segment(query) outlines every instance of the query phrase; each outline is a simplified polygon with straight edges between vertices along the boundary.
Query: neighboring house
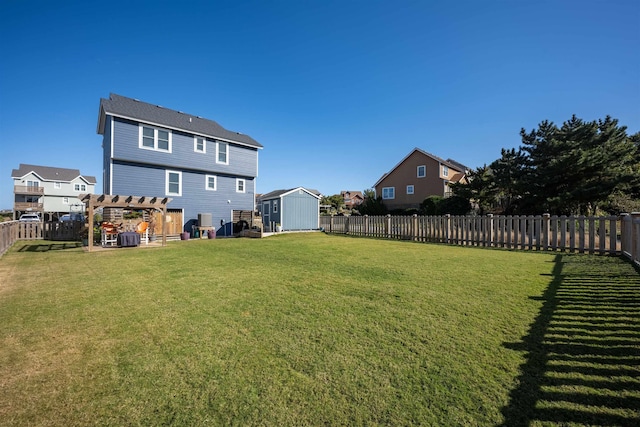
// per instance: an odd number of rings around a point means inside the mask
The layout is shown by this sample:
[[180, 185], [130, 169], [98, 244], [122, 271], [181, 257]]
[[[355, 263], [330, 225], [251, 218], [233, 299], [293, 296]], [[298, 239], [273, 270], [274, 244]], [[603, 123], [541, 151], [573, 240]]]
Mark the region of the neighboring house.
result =
[[356, 207], [361, 204], [364, 200], [364, 194], [360, 191], [341, 191], [340, 195], [342, 196], [344, 203], [346, 209], [352, 209]]
[[212, 120], [117, 95], [111, 94], [109, 99], [100, 99], [97, 133], [103, 136], [103, 171], [104, 193], [112, 195], [130, 195], [172, 198], [170, 213], [178, 215], [182, 230], [191, 232], [191, 226], [197, 224], [198, 214], [211, 214], [214, 226], [222, 221], [230, 227], [233, 210], [254, 210], [254, 198], [258, 168], [258, 151], [263, 146], [247, 135], [227, 130]]
[[306, 189], [302, 187], [298, 187], [293, 189], [272, 191], [261, 196], [260, 210], [264, 226], [270, 231], [275, 231], [271, 224], [279, 225], [282, 231], [307, 230], [319, 229], [319, 212], [321, 195], [317, 191]]
[[71, 169], [43, 166], [20, 164], [18, 169], [12, 170], [12, 178], [14, 182], [14, 197], [13, 218], [17, 219], [22, 213], [38, 213], [44, 221], [56, 220], [64, 214], [77, 213], [84, 213], [86, 205], [77, 197], [81, 194], [95, 193], [96, 178], [92, 176], [83, 176], [78, 169]]
[[430, 196], [436, 196], [447, 197], [451, 195], [450, 184], [461, 181], [466, 182], [468, 168], [461, 164], [450, 159], [445, 160], [418, 148], [415, 148], [387, 173], [382, 176], [374, 185], [376, 196], [381, 196], [384, 204], [389, 210], [400, 209], [418, 208], [424, 199]]

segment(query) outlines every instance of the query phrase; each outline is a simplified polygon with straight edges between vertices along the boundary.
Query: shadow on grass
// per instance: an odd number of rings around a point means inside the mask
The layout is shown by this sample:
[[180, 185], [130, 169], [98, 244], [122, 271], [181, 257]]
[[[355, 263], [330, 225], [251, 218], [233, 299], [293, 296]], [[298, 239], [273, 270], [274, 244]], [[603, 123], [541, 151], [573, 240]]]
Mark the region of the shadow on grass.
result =
[[82, 242], [62, 242], [60, 243], [48, 243], [30, 244], [26, 244], [19, 249], [18, 248], [18, 252], [44, 252], [58, 250], [65, 250], [77, 248], [82, 246]]
[[543, 304], [527, 335], [519, 343], [504, 343], [507, 348], [526, 352], [526, 362], [522, 365], [518, 386], [510, 393], [510, 402], [502, 411], [505, 418], [504, 426], [529, 426], [532, 422], [547, 423], [590, 425], [640, 426], [640, 275], [628, 264], [605, 257], [599, 258], [560, 254], [556, 256], [549, 286], [540, 299]]

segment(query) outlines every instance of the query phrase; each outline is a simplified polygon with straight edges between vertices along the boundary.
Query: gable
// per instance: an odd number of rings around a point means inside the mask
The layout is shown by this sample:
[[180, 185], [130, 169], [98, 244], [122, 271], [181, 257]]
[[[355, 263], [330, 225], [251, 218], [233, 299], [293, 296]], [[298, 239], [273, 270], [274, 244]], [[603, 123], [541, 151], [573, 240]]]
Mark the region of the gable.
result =
[[391, 178], [395, 179], [399, 177], [404, 176], [412, 178], [416, 176], [417, 172], [417, 167], [422, 165], [426, 166], [427, 177], [440, 177], [440, 166], [445, 166], [449, 168], [449, 177], [458, 173], [464, 173], [457, 164], [452, 163], [432, 154], [418, 148], [415, 148], [406, 156], [387, 173], [386, 173], [375, 183], [373, 187], [377, 187], [386, 180]]

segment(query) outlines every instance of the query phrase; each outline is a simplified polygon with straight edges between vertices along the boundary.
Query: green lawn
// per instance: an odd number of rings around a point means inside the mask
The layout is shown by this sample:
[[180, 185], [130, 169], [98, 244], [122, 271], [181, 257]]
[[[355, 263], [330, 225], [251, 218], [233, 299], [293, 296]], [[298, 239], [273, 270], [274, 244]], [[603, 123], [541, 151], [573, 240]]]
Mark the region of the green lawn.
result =
[[286, 234], [264, 239], [226, 239], [171, 242], [166, 248], [126, 249], [87, 253], [75, 245], [50, 242], [19, 242], [0, 259], [0, 425], [393, 425], [471, 426], [578, 425], [634, 425], [640, 422], [640, 275], [628, 263], [614, 257], [505, 251], [313, 234]]

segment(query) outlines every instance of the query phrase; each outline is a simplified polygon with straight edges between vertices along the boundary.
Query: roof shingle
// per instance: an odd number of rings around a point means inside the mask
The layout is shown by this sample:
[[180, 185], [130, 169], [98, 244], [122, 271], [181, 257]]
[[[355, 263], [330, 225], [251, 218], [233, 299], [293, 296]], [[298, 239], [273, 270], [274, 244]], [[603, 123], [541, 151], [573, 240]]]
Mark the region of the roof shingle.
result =
[[109, 99], [101, 98], [97, 134], [104, 134], [105, 114], [131, 119], [147, 123], [154, 124], [203, 136], [230, 141], [257, 148], [264, 147], [248, 135], [227, 130], [214, 121], [195, 115], [173, 110], [111, 93]]
[[20, 164], [18, 169], [12, 169], [12, 178], [19, 178], [32, 172], [34, 173], [44, 180], [51, 181], [69, 182], [79, 177], [81, 177], [90, 184], [96, 184], [96, 178], [92, 176], [83, 176], [78, 169], [71, 169], [34, 165], [24, 164]]

